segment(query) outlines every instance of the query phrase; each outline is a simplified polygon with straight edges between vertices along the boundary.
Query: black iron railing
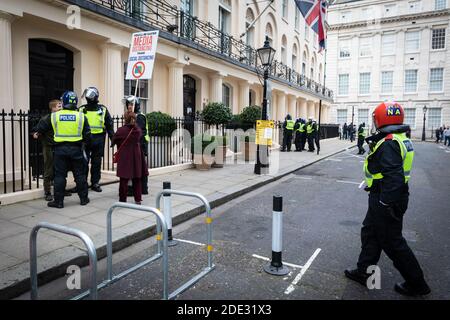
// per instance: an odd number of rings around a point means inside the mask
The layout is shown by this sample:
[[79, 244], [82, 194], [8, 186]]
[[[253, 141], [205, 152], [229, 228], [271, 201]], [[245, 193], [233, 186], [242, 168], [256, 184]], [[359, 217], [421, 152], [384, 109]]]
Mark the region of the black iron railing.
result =
[[[262, 68], [258, 63], [256, 50], [242, 41], [235, 38], [217, 28], [209, 22], [201, 21], [196, 17], [177, 9], [176, 6], [172, 6], [163, 0], [84, 0], [116, 13], [140, 22], [151, 27], [156, 28], [169, 33], [183, 39], [187, 40], [191, 43], [230, 59], [234, 62], [253, 68], [259, 68], [262, 75]], [[298, 74], [295, 70], [278, 61], [274, 61], [269, 75], [274, 79], [284, 81], [297, 88], [325, 98], [329, 100], [333, 100], [333, 91], [319, 84], [303, 75]], [[95, 11], [95, 7], [91, 7], [87, 8]]]

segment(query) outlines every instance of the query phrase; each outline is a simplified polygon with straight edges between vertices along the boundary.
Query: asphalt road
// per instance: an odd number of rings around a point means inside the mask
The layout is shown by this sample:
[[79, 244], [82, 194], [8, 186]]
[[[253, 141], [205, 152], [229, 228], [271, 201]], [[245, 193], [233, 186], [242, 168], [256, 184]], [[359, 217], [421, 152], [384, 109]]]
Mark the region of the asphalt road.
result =
[[[360, 230], [367, 208], [367, 194], [357, 187], [363, 179], [362, 168], [363, 156], [356, 156], [356, 149], [351, 149], [296, 172], [279, 181], [239, 198], [213, 210], [214, 270], [195, 285], [180, 295], [178, 299], [384, 299], [412, 299], [398, 295], [393, 289], [394, 283], [403, 280], [384, 253], [379, 263], [381, 273], [381, 289], [370, 290], [345, 278], [343, 272], [345, 268], [355, 266], [360, 249]], [[415, 299], [450, 299], [450, 221], [449, 217], [450, 175], [450, 149], [443, 149], [433, 143], [415, 143], [416, 156], [410, 186], [410, 201], [404, 224], [404, 235], [421, 264], [432, 291], [429, 296]], [[100, 292], [99, 299], [161, 299], [162, 281], [161, 263], [158, 261], [137, 271]], [[206, 266], [206, 249], [196, 244], [181, 243], [169, 251], [170, 270], [169, 285], [171, 292]], [[266, 274], [262, 269], [267, 262], [253, 255], [267, 257], [271, 256], [272, 198], [274, 194], [282, 195], [284, 216], [283, 232], [283, 261], [299, 267], [289, 266], [291, 271], [287, 276], [277, 277]], [[132, 266], [155, 252], [154, 239], [150, 239], [134, 245], [114, 255], [114, 267], [116, 271]], [[204, 216], [200, 216], [174, 228], [174, 237], [204, 244], [206, 238]], [[40, 287], [40, 298], [59, 299], [74, 296], [77, 292], [65, 289], [67, 277]], [[99, 274], [104, 276], [104, 260], [99, 263]], [[82, 284], [87, 285], [86, 272], [84, 268]], [[23, 295], [19, 299], [27, 299], [29, 295]]]

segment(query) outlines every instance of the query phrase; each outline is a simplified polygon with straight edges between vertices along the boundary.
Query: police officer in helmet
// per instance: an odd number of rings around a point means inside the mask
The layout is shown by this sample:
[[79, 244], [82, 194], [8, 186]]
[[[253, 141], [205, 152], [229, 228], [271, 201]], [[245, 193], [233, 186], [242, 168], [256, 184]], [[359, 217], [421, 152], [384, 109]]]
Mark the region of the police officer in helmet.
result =
[[[105, 136], [107, 132], [110, 141], [114, 135], [114, 127], [112, 118], [107, 108], [103, 105], [99, 103], [99, 92], [97, 88], [93, 87], [89, 87], [84, 90], [82, 97], [86, 99], [87, 103], [86, 105], [81, 106], [79, 110], [85, 114], [89, 122], [90, 128], [91, 128], [92, 140], [90, 147], [85, 150], [88, 158], [88, 163], [91, 162], [91, 189], [97, 192], [101, 192], [102, 190], [99, 184], [101, 176], [101, 166], [102, 158], [104, 155], [104, 150]], [[86, 177], [88, 174], [89, 167], [86, 166]]]
[[391, 259], [406, 282], [395, 284], [394, 289], [401, 294], [410, 296], [430, 294], [430, 289], [425, 281], [423, 272], [415, 256], [402, 235], [403, 218], [408, 206], [409, 194], [408, 182], [410, 177], [414, 155], [413, 145], [405, 133], [409, 130], [409, 125], [403, 125], [404, 117], [404, 110], [398, 103], [382, 103], [374, 110], [373, 119], [377, 132], [372, 136], [368, 137], [366, 141], [369, 145], [370, 151], [364, 163], [364, 168], [367, 186], [365, 190], [369, 192], [369, 207], [361, 231], [362, 248], [356, 269], [350, 270], [345, 270], [345, 275], [349, 278], [360, 283], [365, 286], [370, 275], [366, 272], [370, 266], [377, 265], [382, 251]]
[[290, 114], [287, 114], [287, 115], [283, 124], [283, 143], [281, 151], [283, 152], [287, 150], [289, 152], [291, 151], [292, 139], [293, 134], [294, 130], [295, 122], [292, 118]]
[[41, 121], [36, 128], [39, 134], [44, 134], [49, 131], [53, 130], [55, 144], [54, 149], [54, 201], [48, 202], [48, 207], [60, 208], [64, 208], [64, 201], [67, 173], [69, 169], [73, 171], [78, 194], [80, 198], [80, 204], [85, 205], [89, 203], [88, 192], [88, 188], [85, 169], [85, 161], [83, 153], [83, 143], [89, 146], [91, 141], [91, 133], [89, 123], [87, 117], [81, 112], [77, 111], [78, 98], [75, 92], [71, 91], [65, 91], [61, 98], [63, 109], [51, 114], [47, 121]]
[[[148, 146], [149, 138], [147, 120], [146, 116], [141, 111], [140, 105], [140, 101], [139, 97], [133, 96], [128, 96], [125, 100], [125, 105], [127, 110], [136, 113], [136, 123], [142, 131], [142, 135], [140, 144], [142, 152], [143, 152], [144, 156], [148, 156]], [[142, 194], [147, 195], [148, 193], [148, 176], [142, 176]], [[129, 186], [128, 195], [133, 196], [133, 190]]]

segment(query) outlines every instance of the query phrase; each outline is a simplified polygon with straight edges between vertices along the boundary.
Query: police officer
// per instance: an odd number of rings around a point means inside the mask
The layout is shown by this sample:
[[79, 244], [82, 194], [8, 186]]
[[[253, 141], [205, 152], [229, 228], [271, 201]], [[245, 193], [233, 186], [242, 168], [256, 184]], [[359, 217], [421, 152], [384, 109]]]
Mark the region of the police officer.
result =
[[398, 103], [382, 103], [375, 110], [373, 114], [374, 124], [378, 133], [366, 139], [370, 148], [370, 152], [365, 161], [364, 166], [367, 187], [365, 191], [369, 191], [369, 207], [361, 231], [362, 248], [357, 265], [357, 269], [351, 270], [345, 270], [345, 275], [349, 278], [360, 283], [365, 286], [369, 275], [367, 271], [369, 266], [377, 265], [382, 251], [390, 258], [405, 280], [405, 282], [396, 284], [394, 288], [398, 292], [405, 295], [424, 295], [430, 293], [430, 289], [425, 281], [422, 270], [416, 258], [402, 235], [403, 217], [407, 208], [409, 197], [409, 191], [408, 182], [410, 178], [414, 154], [413, 146], [411, 142], [406, 136], [409, 126], [403, 125], [404, 117], [404, 110]]
[[306, 131], [308, 143], [308, 152], [314, 152], [315, 150], [314, 146], [315, 130], [315, 126], [313, 122], [313, 120], [311, 117], [308, 120], [307, 124], [306, 122]]
[[[144, 156], [148, 156], [148, 143], [150, 139], [149, 136], [147, 120], [146, 116], [141, 112], [140, 105], [140, 101], [139, 97], [133, 96], [128, 96], [125, 100], [125, 105], [127, 110], [135, 113], [137, 117], [136, 118], [136, 123], [142, 131], [142, 135], [140, 143], [142, 152], [143, 152]], [[148, 193], [148, 176], [142, 176], [142, 194], [147, 195]], [[133, 191], [129, 186], [128, 193], [129, 197], [133, 195]]]
[[85, 168], [85, 161], [82, 148], [83, 143], [89, 146], [91, 139], [91, 133], [87, 117], [81, 112], [77, 111], [78, 98], [75, 92], [70, 91], [66, 91], [61, 98], [63, 109], [51, 114], [47, 121], [40, 122], [37, 127], [38, 134], [44, 134], [49, 131], [53, 130], [55, 144], [54, 147], [54, 201], [48, 202], [48, 207], [60, 208], [64, 208], [64, 198], [67, 173], [70, 168], [73, 172], [81, 205], [85, 205], [89, 203], [87, 182]]
[[365, 153], [365, 150], [363, 146], [365, 137], [365, 123], [363, 123], [359, 125], [358, 132], [358, 140], [357, 145], [359, 150], [358, 154], [360, 155]]
[[289, 114], [288, 114], [285, 119], [284, 123], [283, 124], [283, 139], [282, 152], [286, 151], [290, 152], [291, 150], [292, 141], [292, 137], [294, 130], [295, 123], [292, 119], [291, 115]]
[[[86, 153], [88, 160], [88, 164], [91, 160], [91, 190], [98, 192], [103, 192], [99, 184], [101, 176], [101, 166], [102, 158], [104, 155], [104, 150], [105, 136], [107, 131], [110, 141], [114, 135], [113, 120], [107, 108], [103, 105], [99, 103], [99, 92], [97, 88], [93, 87], [89, 87], [84, 90], [82, 97], [86, 99], [87, 104], [80, 107], [79, 110], [85, 114], [88, 120], [90, 127], [92, 136], [91, 145], [86, 149]], [[89, 167], [86, 166], [86, 177], [88, 174]]]
[[297, 152], [301, 152], [303, 150], [304, 144], [302, 144], [303, 137], [305, 132], [305, 126], [304, 121], [300, 118], [299, 118], [296, 123], [294, 129], [294, 130], [296, 134], [295, 139], [295, 144], [296, 150]]

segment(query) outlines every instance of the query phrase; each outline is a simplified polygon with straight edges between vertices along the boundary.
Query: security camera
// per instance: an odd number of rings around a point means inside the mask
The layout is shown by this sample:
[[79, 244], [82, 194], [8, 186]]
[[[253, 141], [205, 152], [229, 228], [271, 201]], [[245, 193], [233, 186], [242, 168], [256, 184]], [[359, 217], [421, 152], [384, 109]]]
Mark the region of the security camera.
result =
[[184, 59], [187, 61], [191, 60], [190, 59], [190, 57], [186, 55], [185, 54]]

